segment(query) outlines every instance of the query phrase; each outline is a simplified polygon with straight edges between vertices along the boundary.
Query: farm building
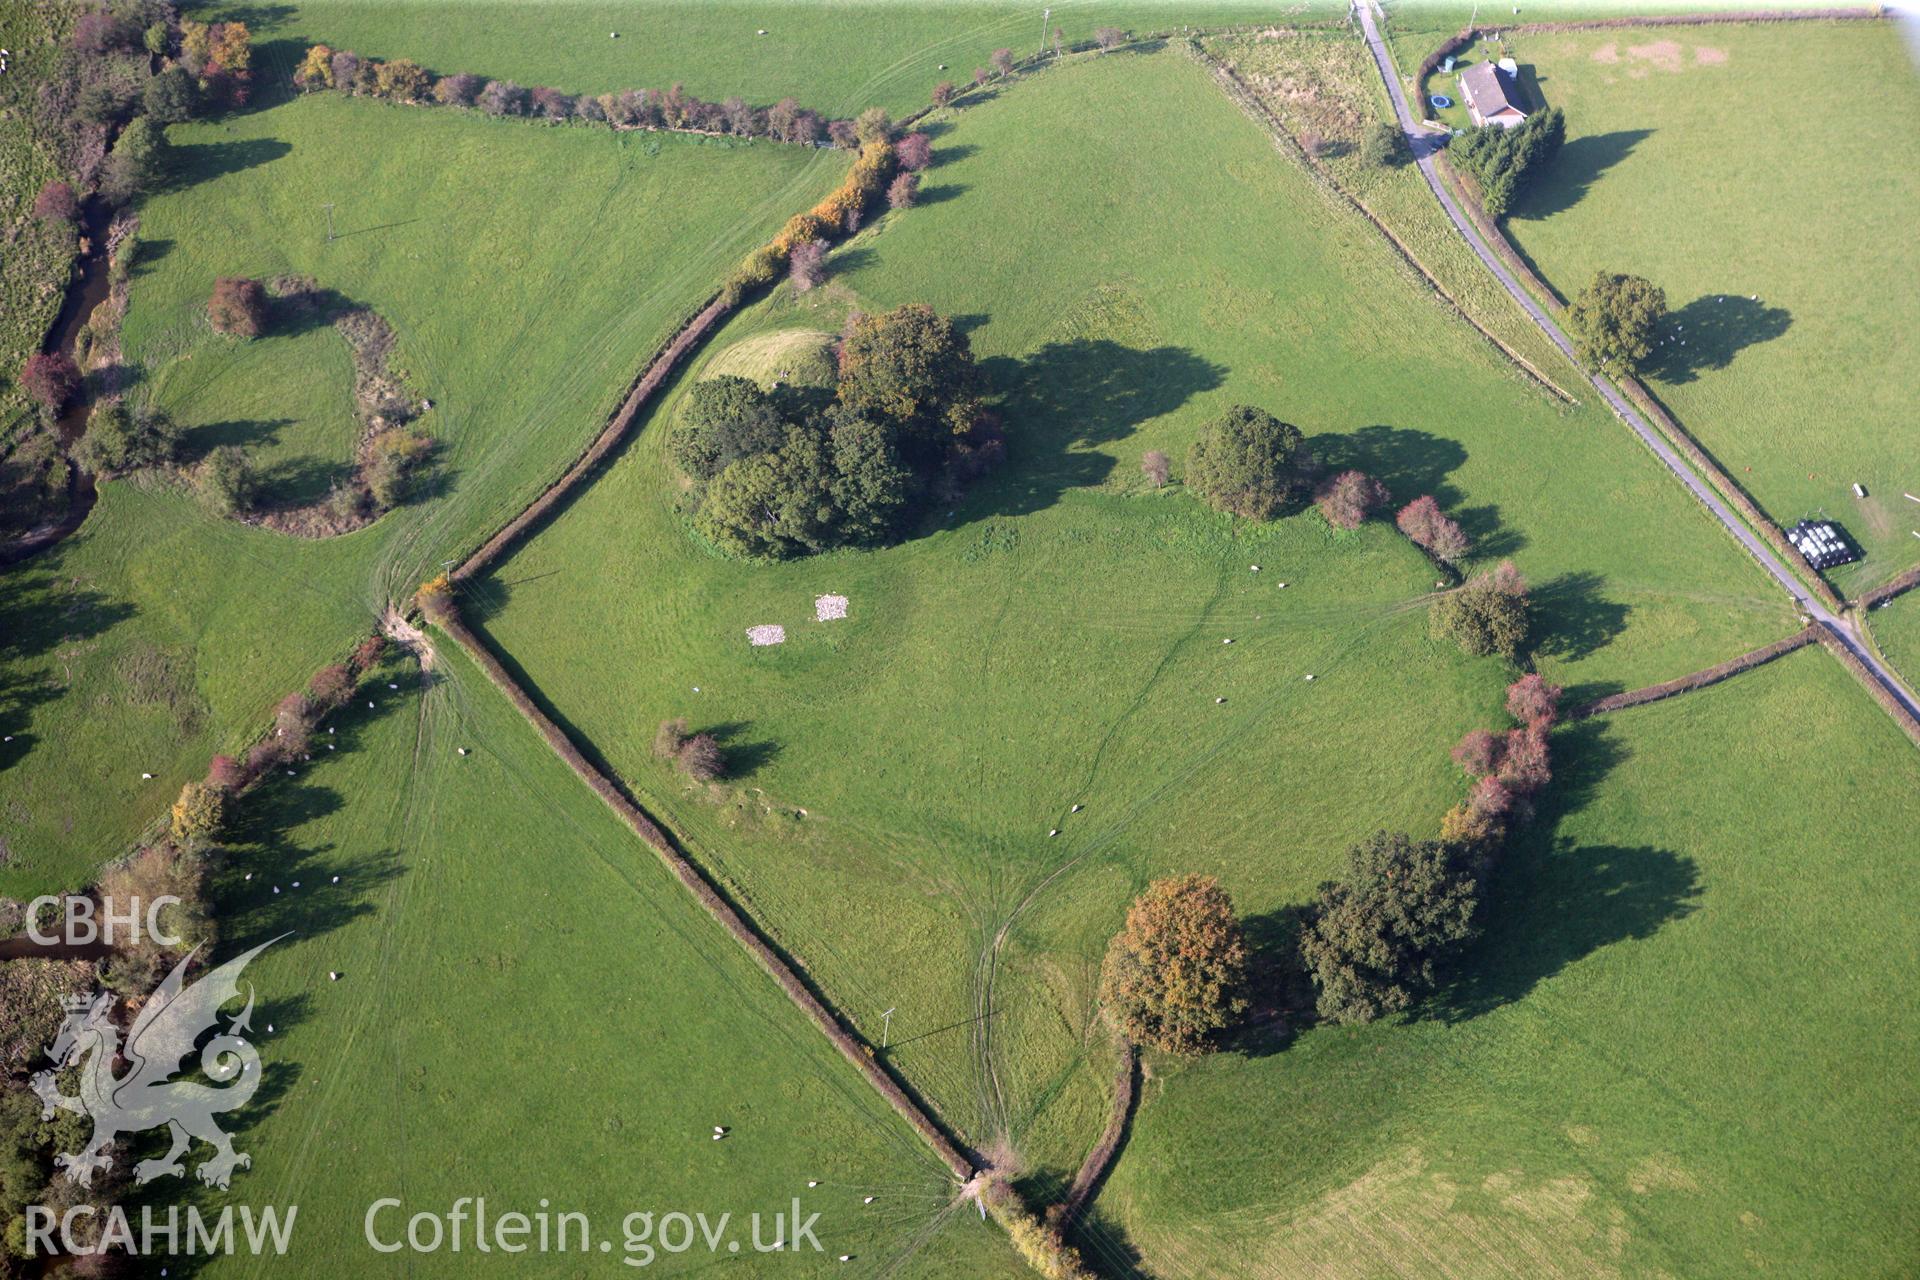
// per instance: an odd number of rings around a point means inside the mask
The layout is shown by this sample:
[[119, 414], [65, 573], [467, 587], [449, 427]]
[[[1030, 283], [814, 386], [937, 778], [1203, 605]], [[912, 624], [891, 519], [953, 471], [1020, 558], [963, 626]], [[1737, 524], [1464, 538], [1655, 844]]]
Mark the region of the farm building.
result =
[[1501, 62], [1483, 61], [1473, 64], [1458, 79], [1471, 122], [1477, 126], [1497, 125], [1504, 128], [1513, 128], [1526, 120], [1527, 114], [1520, 105], [1516, 75], [1509, 59]]
[[1834, 566], [1848, 563], [1861, 558], [1841, 528], [1831, 521], [1804, 520], [1787, 531], [1788, 539], [1814, 569], [1821, 570]]

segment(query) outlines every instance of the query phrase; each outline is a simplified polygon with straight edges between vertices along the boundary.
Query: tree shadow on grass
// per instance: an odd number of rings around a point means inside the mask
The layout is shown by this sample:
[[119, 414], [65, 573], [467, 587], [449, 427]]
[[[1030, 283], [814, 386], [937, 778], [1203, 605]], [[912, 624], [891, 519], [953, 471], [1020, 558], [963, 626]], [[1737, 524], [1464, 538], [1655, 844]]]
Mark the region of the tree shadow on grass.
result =
[[1241, 919], [1249, 954], [1247, 989], [1252, 1003], [1245, 1018], [1222, 1036], [1221, 1049], [1250, 1058], [1265, 1058], [1287, 1050], [1302, 1029], [1314, 1022], [1314, 992], [1300, 955], [1300, 938], [1312, 908], [1306, 903], [1295, 903]]
[[1643, 371], [1649, 376], [1671, 386], [1695, 381], [1701, 371], [1725, 369], [1741, 349], [1781, 337], [1792, 324], [1791, 312], [1748, 297], [1733, 295], [1704, 295], [1668, 315], [1653, 355]]
[[182, 431], [180, 437], [180, 457], [189, 460], [201, 458], [216, 448], [228, 445], [247, 447], [270, 445], [276, 442], [280, 431], [294, 423], [291, 419], [270, 420], [231, 420], [201, 424]]
[[1517, 201], [1511, 217], [1524, 220], [1542, 220], [1573, 207], [1603, 174], [1626, 158], [1653, 131], [1645, 129], [1628, 129], [1573, 138], [1565, 143], [1544, 173], [1538, 175]]
[[1482, 909], [1487, 931], [1452, 967], [1456, 979], [1429, 1003], [1428, 1014], [1450, 1021], [1464, 1021], [1526, 997], [1534, 988], [1585, 957], [1614, 944], [1648, 937], [1695, 910], [1702, 890], [1696, 862], [1682, 853], [1646, 845], [1583, 844], [1555, 833], [1560, 821], [1588, 805], [1600, 784], [1627, 755], [1600, 719], [1566, 725], [1552, 737], [1558, 774], [1545, 797], [1535, 827], [1510, 839], [1492, 876]]
[[1515, 554], [1527, 545], [1527, 539], [1518, 531], [1501, 523], [1499, 507], [1493, 503], [1479, 506], [1463, 508], [1454, 513], [1454, 517], [1468, 537], [1474, 556], [1483, 559], [1501, 559]]
[[[1375, 477], [1387, 487], [1396, 508], [1424, 495], [1432, 495], [1442, 507], [1452, 507], [1461, 497], [1445, 478], [1467, 460], [1467, 452], [1458, 442], [1419, 429], [1371, 425], [1343, 435], [1315, 436], [1310, 445], [1328, 473], [1357, 468]], [[1497, 520], [1497, 508], [1483, 508], [1491, 512]]]
[[60, 566], [69, 543], [51, 549], [31, 567], [0, 571], [0, 740], [0, 772], [26, 757], [40, 739], [29, 731], [37, 708], [57, 701], [71, 691], [70, 681], [37, 674], [22, 674], [11, 665], [72, 646], [102, 634], [134, 616], [138, 610], [130, 603], [114, 600], [61, 574]]
[[1008, 437], [1009, 465], [979, 488], [979, 495], [1000, 514], [1024, 514], [1050, 507], [1066, 489], [1100, 484], [1112, 470], [1113, 460], [1094, 448], [1125, 438], [1143, 423], [1176, 410], [1195, 395], [1220, 386], [1228, 370], [1182, 347], [1131, 348], [1106, 339], [1078, 339], [1045, 345], [1024, 359], [997, 357], [980, 362], [987, 384], [999, 394]]
[[970, 189], [966, 184], [948, 182], [921, 188], [914, 203], [919, 206], [928, 206], [944, 203], [957, 198]]
[[1146, 1268], [1144, 1257], [1117, 1220], [1100, 1210], [1097, 1201], [1088, 1206], [1067, 1234], [1068, 1242], [1076, 1248], [1099, 1275], [1107, 1280], [1155, 1280], [1153, 1273]]
[[292, 145], [279, 139], [267, 138], [175, 146], [172, 150], [173, 159], [171, 185], [177, 189], [264, 165], [291, 153]]
[[710, 733], [723, 747], [726, 760], [726, 778], [735, 781], [750, 777], [781, 755], [781, 745], [773, 740], [750, 741], [746, 739], [753, 727], [752, 721], [732, 721], [718, 724], [702, 729], [696, 726], [695, 731]]
[[1532, 651], [1537, 655], [1576, 660], [1592, 655], [1624, 632], [1632, 606], [1606, 599], [1600, 593], [1606, 582], [1599, 574], [1583, 571], [1560, 576], [1534, 588], [1530, 594], [1536, 620], [1535, 633], [1540, 637]]

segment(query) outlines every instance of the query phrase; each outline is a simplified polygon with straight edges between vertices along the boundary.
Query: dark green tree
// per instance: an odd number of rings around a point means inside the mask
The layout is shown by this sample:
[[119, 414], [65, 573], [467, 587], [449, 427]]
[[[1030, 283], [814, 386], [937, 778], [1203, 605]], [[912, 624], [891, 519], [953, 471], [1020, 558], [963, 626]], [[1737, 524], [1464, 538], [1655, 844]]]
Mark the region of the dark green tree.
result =
[[1449, 159], [1474, 176], [1480, 185], [1483, 204], [1490, 217], [1504, 217], [1524, 187], [1549, 165], [1565, 139], [1564, 115], [1557, 107], [1531, 115], [1523, 124], [1510, 129], [1495, 125], [1475, 129], [1448, 150]]
[[202, 500], [214, 511], [223, 515], [241, 514], [251, 506], [257, 483], [253, 465], [239, 446], [224, 445], [215, 448], [201, 461], [195, 476], [196, 489]]
[[896, 531], [917, 487], [915, 474], [901, 458], [887, 426], [837, 408], [827, 415], [832, 472], [831, 494], [840, 541], [856, 543], [882, 542]]
[[1440, 595], [1430, 610], [1430, 632], [1435, 638], [1454, 640], [1466, 652], [1477, 657], [1497, 653], [1511, 662], [1517, 662], [1526, 648], [1531, 625], [1526, 583], [1510, 562], [1503, 562], [1493, 573], [1480, 575], [1458, 588]]
[[1317, 1007], [1321, 1017], [1337, 1023], [1362, 1023], [1408, 1008], [1434, 986], [1438, 964], [1448, 952], [1476, 934], [1477, 885], [1455, 848], [1437, 841], [1414, 841], [1406, 835], [1381, 831], [1350, 850], [1348, 871], [1344, 880], [1324, 883], [1301, 941], [1301, 954], [1317, 991]]
[[172, 460], [178, 445], [178, 431], [168, 416], [156, 409], [135, 414], [122, 402], [104, 401], [97, 404], [89, 415], [85, 431], [75, 448], [75, 458], [83, 468], [91, 472], [112, 472], [162, 464]]
[[1300, 468], [1303, 437], [1298, 428], [1254, 407], [1238, 404], [1203, 426], [1189, 456], [1185, 483], [1216, 508], [1254, 519], [1270, 519], [1298, 494], [1301, 485]]
[[160, 124], [182, 123], [195, 117], [199, 106], [199, 95], [194, 78], [182, 67], [175, 65], [148, 79], [142, 93], [143, 109], [148, 117]]
[[100, 186], [101, 194], [114, 203], [124, 203], [158, 186], [165, 176], [169, 158], [168, 143], [162, 128], [143, 116], [134, 119], [123, 129], [106, 161]]
[[670, 439], [669, 447], [676, 464], [693, 479], [707, 482], [733, 462], [780, 449], [786, 438], [787, 428], [772, 398], [754, 380], [734, 375], [722, 375], [696, 383], [689, 395], [681, 423]]
[[702, 532], [728, 553], [741, 556], [783, 558], [814, 552], [832, 544], [836, 515], [831, 491], [833, 478], [826, 449], [816, 432], [794, 427], [779, 451], [740, 459], [727, 465], [711, 482], [695, 522]]
[[1635, 374], [1653, 352], [1656, 334], [1667, 313], [1665, 292], [1642, 277], [1600, 270], [1566, 311], [1582, 360], [1592, 369], [1614, 374]]
[[1382, 119], [1369, 128], [1363, 136], [1360, 149], [1361, 160], [1371, 166], [1381, 168], [1398, 167], [1411, 157], [1405, 134], [1395, 122]]

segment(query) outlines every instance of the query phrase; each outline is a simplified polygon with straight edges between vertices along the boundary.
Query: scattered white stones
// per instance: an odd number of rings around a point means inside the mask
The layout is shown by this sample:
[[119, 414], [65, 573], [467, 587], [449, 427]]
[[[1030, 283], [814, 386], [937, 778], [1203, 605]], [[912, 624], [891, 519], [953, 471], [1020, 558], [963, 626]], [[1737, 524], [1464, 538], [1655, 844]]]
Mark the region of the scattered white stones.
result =
[[786, 637], [784, 627], [778, 624], [763, 624], [748, 628], [746, 633], [752, 646], [758, 647], [782, 644]]
[[845, 596], [828, 594], [816, 597], [815, 603], [817, 621], [824, 621], [843, 619], [847, 616], [848, 600]]

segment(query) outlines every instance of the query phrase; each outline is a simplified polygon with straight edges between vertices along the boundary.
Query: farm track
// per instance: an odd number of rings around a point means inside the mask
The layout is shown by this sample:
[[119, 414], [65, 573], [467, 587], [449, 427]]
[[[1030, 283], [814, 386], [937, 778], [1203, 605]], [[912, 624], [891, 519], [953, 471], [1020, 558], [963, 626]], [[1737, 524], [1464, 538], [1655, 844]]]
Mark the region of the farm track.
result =
[[[1861, 681], [1908, 735], [1920, 743], [1920, 701], [1859, 637], [1852, 623], [1824, 605], [1685, 463], [1673, 446], [1632, 407], [1608, 379], [1595, 373], [1589, 380], [1611, 409], [1628, 426], [1705, 509], [1759, 563], [1821, 631], [1820, 638]], [[1503, 264], [1447, 190], [1436, 168], [1436, 147], [1415, 120], [1376, 19], [1377, 0], [1361, 0], [1356, 6], [1372, 56], [1421, 174], [1451, 222], [1475, 254], [1553, 344], [1578, 365], [1575, 349], [1564, 331]]]

